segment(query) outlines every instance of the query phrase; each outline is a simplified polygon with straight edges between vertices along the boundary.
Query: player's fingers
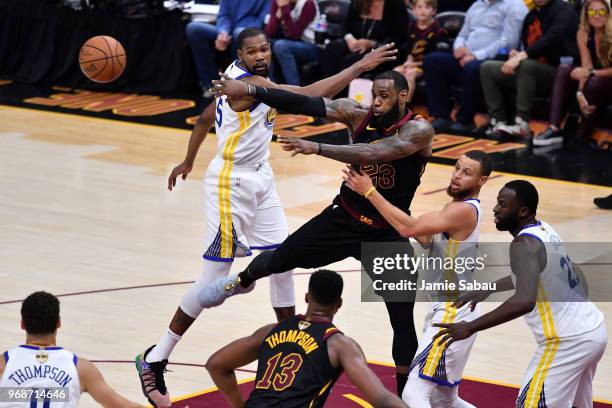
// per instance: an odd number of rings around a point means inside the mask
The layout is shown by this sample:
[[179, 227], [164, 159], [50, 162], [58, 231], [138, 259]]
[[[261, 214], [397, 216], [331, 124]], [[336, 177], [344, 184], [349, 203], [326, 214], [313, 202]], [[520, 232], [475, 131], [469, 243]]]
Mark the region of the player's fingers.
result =
[[447, 323], [432, 323], [433, 328], [434, 327], [447, 328], [449, 327], [449, 324]]
[[455, 339], [451, 338], [446, 342], [446, 348], [450, 347], [451, 344], [455, 342]]
[[182, 175], [182, 179], [185, 180], [186, 180], [188, 173], [183, 173]]
[[233, 79], [230, 76], [224, 73], [219, 73], [219, 76], [223, 79], [221, 80], [226, 80]]
[[463, 299], [459, 299], [456, 301], [452, 303], [454, 304], [450, 305], [455, 308], [460, 308], [465, 304], [465, 300]]
[[448, 329], [445, 329], [440, 331], [434, 335], [433, 340], [435, 340], [440, 337], [448, 333], [449, 332]]

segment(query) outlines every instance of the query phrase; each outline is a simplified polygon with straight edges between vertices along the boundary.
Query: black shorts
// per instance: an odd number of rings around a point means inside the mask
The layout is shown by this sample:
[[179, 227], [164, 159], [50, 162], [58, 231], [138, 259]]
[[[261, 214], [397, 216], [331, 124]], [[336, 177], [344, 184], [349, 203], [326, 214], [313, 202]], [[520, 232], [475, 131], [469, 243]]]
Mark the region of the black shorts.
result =
[[318, 268], [351, 257], [361, 261], [361, 243], [366, 242], [408, 242], [408, 238], [402, 237], [393, 227], [383, 228], [372, 227], [355, 219], [340, 205], [332, 204], [293, 233], [275, 250], [269, 261], [268, 268], [271, 273], [279, 273], [296, 268]]

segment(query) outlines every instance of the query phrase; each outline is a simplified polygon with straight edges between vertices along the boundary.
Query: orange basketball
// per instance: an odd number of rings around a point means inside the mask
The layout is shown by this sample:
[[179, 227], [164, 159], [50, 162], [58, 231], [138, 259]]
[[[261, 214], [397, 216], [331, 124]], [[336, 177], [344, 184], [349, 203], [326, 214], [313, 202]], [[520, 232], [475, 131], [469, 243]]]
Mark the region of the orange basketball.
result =
[[124, 71], [126, 64], [126, 55], [123, 46], [114, 38], [107, 36], [95, 36], [86, 41], [82, 46], [79, 53], [79, 64], [83, 74], [93, 81], [103, 83], [111, 82], [117, 79]]

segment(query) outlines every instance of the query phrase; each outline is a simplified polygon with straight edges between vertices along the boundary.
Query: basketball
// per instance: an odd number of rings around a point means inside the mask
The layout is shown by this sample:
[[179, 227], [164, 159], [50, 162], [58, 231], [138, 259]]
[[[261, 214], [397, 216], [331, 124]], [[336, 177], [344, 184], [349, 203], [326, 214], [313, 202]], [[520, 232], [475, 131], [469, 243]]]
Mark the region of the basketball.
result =
[[86, 41], [80, 49], [79, 56], [79, 63], [82, 73], [93, 81], [101, 83], [108, 83], [117, 79], [124, 71], [126, 64], [126, 55], [123, 46], [114, 38], [107, 36], [95, 36]]

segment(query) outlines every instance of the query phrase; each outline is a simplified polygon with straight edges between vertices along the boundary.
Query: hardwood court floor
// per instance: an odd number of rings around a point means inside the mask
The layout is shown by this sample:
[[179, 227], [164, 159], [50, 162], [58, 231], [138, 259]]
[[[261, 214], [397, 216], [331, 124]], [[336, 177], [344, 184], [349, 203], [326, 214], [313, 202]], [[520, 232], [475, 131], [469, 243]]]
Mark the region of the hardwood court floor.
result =
[[[150, 285], [158, 286], [117, 290], [62, 297], [62, 327], [59, 332], [59, 344], [85, 358], [104, 361], [98, 364], [110, 383], [130, 398], [142, 400], [131, 359], [146, 347], [159, 340], [188, 285], [201, 271], [202, 236], [204, 227], [202, 177], [215, 145], [214, 135], [204, 142], [193, 173], [172, 192], [166, 191], [166, 176], [184, 157], [189, 131], [0, 106], [0, 174], [3, 186], [0, 196], [0, 348], [5, 349], [23, 342], [24, 336], [19, 327], [19, 300], [37, 289], [63, 294]], [[204, 312], [176, 349], [171, 361], [196, 365], [203, 364], [211, 353], [236, 337], [245, 335], [274, 318], [268, 301], [267, 280], [262, 280], [252, 294], [230, 300], [220, 308]], [[276, 174], [276, 182], [292, 231], [326, 206], [339, 189], [341, 164], [319, 157], [290, 157], [275, 144], [271, 145], [271, 161]], [[595, 208], [591, 198], [610, 194], [609, 189], [597, 186], [525, 177], [536, 184], [541, 194], [541, 218], [552, 224], [566, 241], [612, 241], [612, 214]], [[536, 344], [522, 319], [479, 334], [466, 369], [466, 376], [518, 385]], [[360, 282], [357, 262], [349, 259], [332, 267], [343, 272], [346, 284], [345, 301], [335, 323], [362, 345], [369, 360], [391, 362], [391, 331], [383, 304], [360, 302]], [[452, 167], [429, 164], [412, 206], [415, 215], [440, 207], [448, 200], [444, 192]], [[196, 366], [172, 365], [166, 379], [174, 398], [208, 388], [213, 384], [204, 369]], [[491, 213], [497, 192], [513, 175], [496, 173], [481, 194], [483, 210], [482, 241], [509, 241], [509, 235], [495, 231]], [[595, 397], [612, 401], [612, 351], [608, 350], [600, 363], [595, 380]], [[299, 311], [304, 310], [303, 296], [309, 275], [297, 270], [296, 289]], [[427, 304], [415, 306], [415, 320], [420, 331]], [[612, 326], [612, 304], [599, 303], [606, 316], [608, 331]], [[89, 397], [84, 397], [82, 407], [95, 406]], [[234, 267], [236, 271], [248, 261], [239, 259]], [[239, 373], [240, 378], [249, 378], [251, 373]]]

